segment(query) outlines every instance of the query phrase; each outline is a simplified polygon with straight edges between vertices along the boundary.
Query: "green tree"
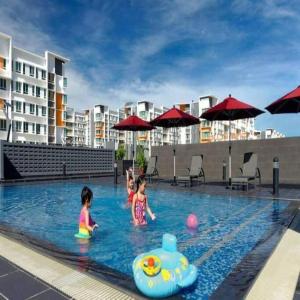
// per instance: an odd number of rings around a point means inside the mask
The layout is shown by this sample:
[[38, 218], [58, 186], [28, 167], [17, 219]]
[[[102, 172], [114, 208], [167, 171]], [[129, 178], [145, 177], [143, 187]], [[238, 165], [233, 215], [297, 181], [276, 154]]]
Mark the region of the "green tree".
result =
[[138, 145], [136, 151], [137, 152], [136, 157], [137, 164], [139, 167], [140, 168], [144, 170], [146, 167], [147, 163], [144, 152], [144, 147], [142, 145]]
[[116, 160], [123, 160], [125, 156], [125, 150], [124, 145], [119, 145], [117, 150], [116, 153]]

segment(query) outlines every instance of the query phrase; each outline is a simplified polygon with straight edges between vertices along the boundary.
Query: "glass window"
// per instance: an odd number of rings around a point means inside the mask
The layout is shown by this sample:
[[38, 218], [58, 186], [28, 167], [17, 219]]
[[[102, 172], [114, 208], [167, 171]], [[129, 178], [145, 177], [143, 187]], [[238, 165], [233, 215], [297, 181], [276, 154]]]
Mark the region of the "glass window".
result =
[[17, 80], [16, 85], [16, 92], [21, 93], [21, 82], [18, 82]]
[[32, 86], [32, 96], [36, 95], [35, 94], [35, 86]]
[[0, 78], [0, 89], [5, 90], [6, 90], [6, 79], [2, 78]]
[[34, 114], [35, 109], [34, 105], [35, 106], [34, 104], [30, 104], [30, 114]]
[[36, 73], [34, 71], [34, 67], [32, 66], [28, 67], [30, 68], [30, 76], [34, 77], [34, 73]]
[[23, 113], [26, 113], [26, 104], [27, 103], [23, 102]]
[[16, 132], [21, 132], [22, 130], [22, 122], [21, 121], [17, 121], [15, 122], [16, 126]]
[[36, 116], [40, 115], [39, 114], [39, 107], [40, 106], [36, 105]]
[[4, 119], [0, 119], [0, 130], [2, 131], [6, 131], [6, 120]]
[[36, 133], [39, 134], [40, 134], [40, 124], [36, 124]]
[[40, 87], [37, 86], [36, 89], [36, 97], [40, 97]]
[[6, 59], [4, 58], [2, 59], [3, 63], [2, 68], [5, 69], [6, 69]]
[[26, 65], [27, 64], [23, 63], [23, 74], [27, 73], [26, 72]]
[[17, 101], [15, 102], [16, 104], [16, 112], [21, 112], [22, 106], [22, 102]]
[[46, 71], [44, 70], [42, 70], [42, 79], [45, 80], [46, 78]]
[[24, 133], [28, 133], [28, 122], [24, 122], [23, 125], [23, 131]]
[[35, 133], [35, 123], [32, 123], [32, 133]]
[[17, 61], [16, 62], [16, 72], [21, 73], [21, 63]]
[[65, 89], [67, 86], [67, 79], [65, 76], [63, 79], [63, 85]]
[[40, 69], [36, 68], [36, 77], [38, 80], [39, 76], [39, 70]]
[[14, 89], [14, 83], [12, 79], [11, 81], [11, 91], [15, 90]]
[[43, 106], [42, 109], [42, 116], [46, 116], [46, 107]]
[[63, 104], [66, 105], [67, 105], [67, 95], [63, 95]]
[[44, 89], [44, 97], [46, 100], [46, 89]]
[[28, 84], [24, 83], [23, 84], [23, 92], [24, 94], [28, 94]]

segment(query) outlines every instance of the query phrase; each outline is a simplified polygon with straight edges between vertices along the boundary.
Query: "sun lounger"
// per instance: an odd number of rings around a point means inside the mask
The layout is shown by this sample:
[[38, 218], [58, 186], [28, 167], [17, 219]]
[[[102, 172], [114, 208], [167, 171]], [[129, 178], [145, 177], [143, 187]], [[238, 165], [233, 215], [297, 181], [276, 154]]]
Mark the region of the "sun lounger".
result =
[[145, 175], [146, 179], [147, 177], [150, 183], [151, 181], [153, 176], [159, 176], [159, 174], [156, 166], [157, 162], [157, 156], [151, 156], [148, 163], [147, 168]]
[[199, 181], [199, 178], [203, 178], [203, 182], [205, 182], [205, 175], [204, 171], [202, 167], [203, 157], [203, 155], [199, 155], [201, 156], [192, 156], [191, 165], [189, 169], [188, 167], [188, 172], [189, 172], [188, 176], [178, 176], [177, 179], [178, 182], [184, 182], [186, 187], [187, 183], [190, 186], [194, 185], [193, 184], [193, 180], [196, 179]]
[[242, 174], [240, 177], [236, 177], [232, 178], [231, 183], [231, 188], [234, 186], [241, 186], [246, 187], [246, 190], [248, 190], [248, 186], [250, 181], [254, 181], [254, 187], [255, 185], [255, 179], [258, 178], [259, 180], [259, 184], [261, 184], [261, 176], [259, 168], [257, 167], [258, 155], [252, 152], [249, 152], [244, 154], [244, 159], [242, 168], [240, 169]]

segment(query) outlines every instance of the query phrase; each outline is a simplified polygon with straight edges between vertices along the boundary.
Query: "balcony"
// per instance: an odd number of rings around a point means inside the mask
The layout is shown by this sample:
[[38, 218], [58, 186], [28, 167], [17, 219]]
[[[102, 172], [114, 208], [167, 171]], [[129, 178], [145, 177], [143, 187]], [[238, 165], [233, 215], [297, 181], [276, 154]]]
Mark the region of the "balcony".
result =
[[50, 90], [54, 90], [55, 88], [54, 84], [52, 83], [48, 83], [48, 89]]
[[51, 126], [55, 126], [55, 121], [53, 117], [52, 119], [48, 119], [48, 125]]
[[48, 107], [53, 108], [55, 108], [55, 106], [54, 102], [50, 101], [48, 101]]
[[48, 81], [49, 83], [53, 83], [54, 85], [55, 75], [56, 74], [48, 72]]

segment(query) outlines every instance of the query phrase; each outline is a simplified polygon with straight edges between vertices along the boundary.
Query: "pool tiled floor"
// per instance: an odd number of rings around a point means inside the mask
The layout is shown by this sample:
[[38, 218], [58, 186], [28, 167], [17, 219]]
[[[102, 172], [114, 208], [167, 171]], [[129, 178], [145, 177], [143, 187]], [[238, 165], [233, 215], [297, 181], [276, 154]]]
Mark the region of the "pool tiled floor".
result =
[[59, 300], [70, 299], [52, 288], [51, 286], [44, 283], [30, 274], [15, 266], [8, 261], [2, 257], [0, 257], [0, 300], [4, 299], [15, 300], [31, 299], [36, 300], [43, 300], [52, 299]]

